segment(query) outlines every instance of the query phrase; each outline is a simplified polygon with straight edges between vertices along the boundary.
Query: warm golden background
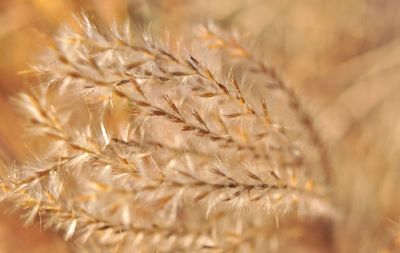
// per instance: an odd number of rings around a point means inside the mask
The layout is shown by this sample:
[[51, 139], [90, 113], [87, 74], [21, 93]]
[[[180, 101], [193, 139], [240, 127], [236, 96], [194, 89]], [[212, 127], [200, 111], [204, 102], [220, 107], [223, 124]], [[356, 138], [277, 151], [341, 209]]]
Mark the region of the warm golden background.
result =
[[[18, 92], [35, 84], [34, 80], [22, 74], [46, 50], [46, 42], [65, 23], [75, 26], [74, 15], [79, 15], [83, 11], [103, 24], [130, 19], [133, 25], [142, 30], [150, 29], [161, 34], [168, 30], [173, 34], [189, 33], [193, 25], [213, 20], [225, 27], [236, 27], [252, 38], [253, 44], [263, 52], [265, 57], [284, 73], [285, 77], [301, 96], [317, 122], [329, 147], [335, 170], [335, 185], [336, 201], [348, 213], [341, 235], [343, 244], [340, 248], [344, 252], [369, 252], [368, 247], [376, 242], [369, 240], [363, 242], [363, 238], [379, 238], [384, 232], [393, 231], [393, 242], [385, 243], [381, 252], [398, 252], [400, 241], [396, 230], [400, 232], [400, 188], [397, 183], [400, 178], [400, 22], [400, 1], [395, 0], [160, 0], [8, 0], [0, 2], [0, 155], [5, 162], [22, 161], [30, 156], [30, 146], [24, 143], [23, 125], [9, 99]], [[40, 231], [39, 224], [26, 230], [18, 220], [18, 215], [6, 213], [0, 215], [0, 253], [17, 252], [71, 252], [69, 248], [56, 234]], [[3, 209], [10, 210], [4, 203]]]

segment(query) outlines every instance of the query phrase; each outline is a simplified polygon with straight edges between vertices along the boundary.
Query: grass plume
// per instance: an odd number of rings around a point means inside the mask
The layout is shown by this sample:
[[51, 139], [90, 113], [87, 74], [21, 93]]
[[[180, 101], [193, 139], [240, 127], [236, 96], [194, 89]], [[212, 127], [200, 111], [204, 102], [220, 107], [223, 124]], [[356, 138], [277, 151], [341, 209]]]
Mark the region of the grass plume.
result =
[[[130, 34], [130, 28], [101, 30], [84, 18], [82, 22], [83, 33], [66, 30], [55, 41], [44, 65], [35, 68], [41, 81], [33, 91], [20, 94], [17, 100], [26, 115], [29, 132], [48, 145], [47, 152], [38, 155], [37, 161], [22, 165], [1, 178], [3, 197], [13, 201], [17, 207], [26, 210], [26, 221], [30, 222], [40, 216], [47, 226], [64, 231], [66, 240], [73, 239], [81, 247], [98, 247], [99, 252], [165, 252], [262, 252], [266, 247], [277, 248], [271, 241], [282, 232], [277, 227], [281, 219], [292, 218], [301, 221], [304, 217], [327, 221], [327, 235], [340, 216], [329, 194], [331, 173], [328, 156], [319, 134], [297, 96], [273, 67], [268, 66], [232, 37], [216, 32], [209, 28], [202, 28], [200, 36], [206, 42], [205, 46], [192, 44], [200, 50], [189, 50], [191, 42], [170, 45], [161, 43], [147, 35], [137, 38]], [[277, 115], [270, 109], [269, 92], [276, 89], [285, 94], [286, 100], [277, 102], [290, 109], [301, 127], [291, 128], [278, 120], [286, 115]], [[225, 50], [231, 57], [243, 60], [246, 74], [260, 74], [262, 79], [245, 80], [235, 71], [226, 72], [222, 66], [233, 66], [229, 60], [220, 60], [210, 47]], [[317, 150], [320, 166], [310, 166], [312, 158], [299, 140], [307, 134], [312, 147]]]

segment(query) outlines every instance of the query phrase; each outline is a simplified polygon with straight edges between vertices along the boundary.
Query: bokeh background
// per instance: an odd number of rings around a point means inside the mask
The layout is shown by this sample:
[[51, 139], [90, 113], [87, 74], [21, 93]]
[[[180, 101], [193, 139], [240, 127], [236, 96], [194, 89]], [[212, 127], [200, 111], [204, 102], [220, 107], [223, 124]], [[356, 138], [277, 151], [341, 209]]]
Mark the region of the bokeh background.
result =
[[[26, 142], [22, 122], [10, 98], [20, 91], [35, 85], [35, 80], [23, 73], [36, 62], [46, 49], [48, 40], [65, 24], [77, 26], [74, 16], [83, 12], [104, 25], [128, 20], [139, 30], [150, 30], [163, 36], [166, 31], [178, 37], [182, 34], [190, 36], [194, 25], [214, 21], [222, 26], [240, 29], [261, 55], [280, 70], [299, 94], [312, 114], [329, 148], [335, 172], [334, 190], [337, 204], [341, 206], [347, 214], [340, 237], [342, 245], [338, 248], [343, 252], [368, 252], [371, 245], [380, 247], [382, 252], [400, 252], [400, 209], [400, 188], [398, 184], [400, 177], [400, 36], [400, 1], [393, 0], [178, 0], [4, 0], [0, 2], [0, 157], [8, 164], [20, 162], [30, 158], [32, 147]], [[18, 218], [19, 214], [7, 212], [10, 208], [7, 203], [2, 203], [0, 218], [0, 253], [17, 252], [71, 252], [69, 246], [55, 233], [41, 230], [39, 223], [26, 229]], [[387, 241], [387, 233], [392, 235], [393, 241]]]

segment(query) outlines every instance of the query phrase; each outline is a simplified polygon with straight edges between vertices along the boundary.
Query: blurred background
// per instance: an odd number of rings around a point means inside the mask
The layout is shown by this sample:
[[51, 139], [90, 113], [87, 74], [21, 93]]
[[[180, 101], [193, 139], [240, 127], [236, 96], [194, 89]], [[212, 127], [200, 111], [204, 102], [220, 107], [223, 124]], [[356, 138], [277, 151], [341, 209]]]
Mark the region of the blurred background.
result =
[[[238, 29], [251, 39], [253, 45], [262, 56], [279, 69], [299, 94], [314, 117], [329, 149], [335, 171], [335, 181], [334, 188], [336, 201], [347, 213], [340, 236], [341, 252], [369, 252], [370, 245], [381, 248], [382, 252], [398, 252], [400, 241], [398, 233], [400, 225], [400, 187], [396, 184], [400, 177], [400, 57], [400, 0], [234, 0], [18, 0], [0, 1], [0, 156], [6, 163], [19, 162], [31, 157], [30, 146], [26, 144], [22, 122], [10, 100], [16, 93], [35, 85], [35, 80], [22, 73], [37, 61], [45, 50], [47, 41], [64, 25], [77, 26], [74, 16], [83, 12], [104, 25], [129, 19], [133, 26], [143, 31], [150, 27], [153, 32], [164, 35], [166, 30], [179, 37], [182, 33], [191, 36], [194, 25], [201, 24], [212, 20], [224, 27]], [[8, 205], [3, 203], [0, 221], [0, 253], [17, 252], [72, 252], [57, 234], [41, 230], [39, 224], [25, 229], [19, 221], [18, 213], [9, 214]], [[380, 240], [386, 232], [393, 235], [393, 241]], [[377, 238], [373, 240], [361, 242], [366, 238]]]

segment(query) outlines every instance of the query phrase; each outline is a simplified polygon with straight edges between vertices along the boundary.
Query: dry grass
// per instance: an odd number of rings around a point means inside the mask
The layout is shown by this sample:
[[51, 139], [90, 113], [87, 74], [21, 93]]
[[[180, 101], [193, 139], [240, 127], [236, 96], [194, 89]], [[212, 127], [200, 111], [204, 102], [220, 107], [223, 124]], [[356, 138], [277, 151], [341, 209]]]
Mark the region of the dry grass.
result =
[[[60, 1], [4, 4], [0, 24], [15, 21], [0, 33], [4, 57], [1, 67], [2, 122], [11, 122], [1, 125], [0, 152], [8, 167], [3, 174], [3, 195], [25, 211], [26, 220], [61, 230], [76, 252], [124, 252], [139, 247], [145, 252], [153, 250], [155, 244], [160, 251], [192, 251], [262, 252], [266, 249], [277, 252], [397, 252], [399, 248], [399, 199], [397, 195], [399, 136], [397, 58], [398, 60], [396, 1], [368, 1], [355, 0], [324, 3], [317, 1], [221, 1], [217, 3], [197, 1], [141, 1], [105, 3], [90, 9], [90, 2]], [[128, 29], [100, 29], [87, 22], [81, 27], [70, 18], [82, 8], [101, 17], [95, 23], [107, 28], [113, 19], [122, 20], [128, 16], [132, 26]], [[45, 50], [43, 40], [52, 48], [38, 68], [39, 76], [14, 75]], [[24, 91], [18, 100], [28, 120], [28, 125], [17, 116], [14, 104], [8, 101], [21, 87]], [[69, 250], [60, 240], [53, 238], [44, 246], [61, 245], [59, 252]], [[65, 22], [74, 28], [60, 32], [59, 25]], [[7, 252], [13, 242], [8, 240], [1, 252]], [[205, 18], [215, 20], [216, 25], [208, 23]], [[50, 252], [40, 246], [38, 252]], [[57, 32], [55, 43], [51, 38]]]

